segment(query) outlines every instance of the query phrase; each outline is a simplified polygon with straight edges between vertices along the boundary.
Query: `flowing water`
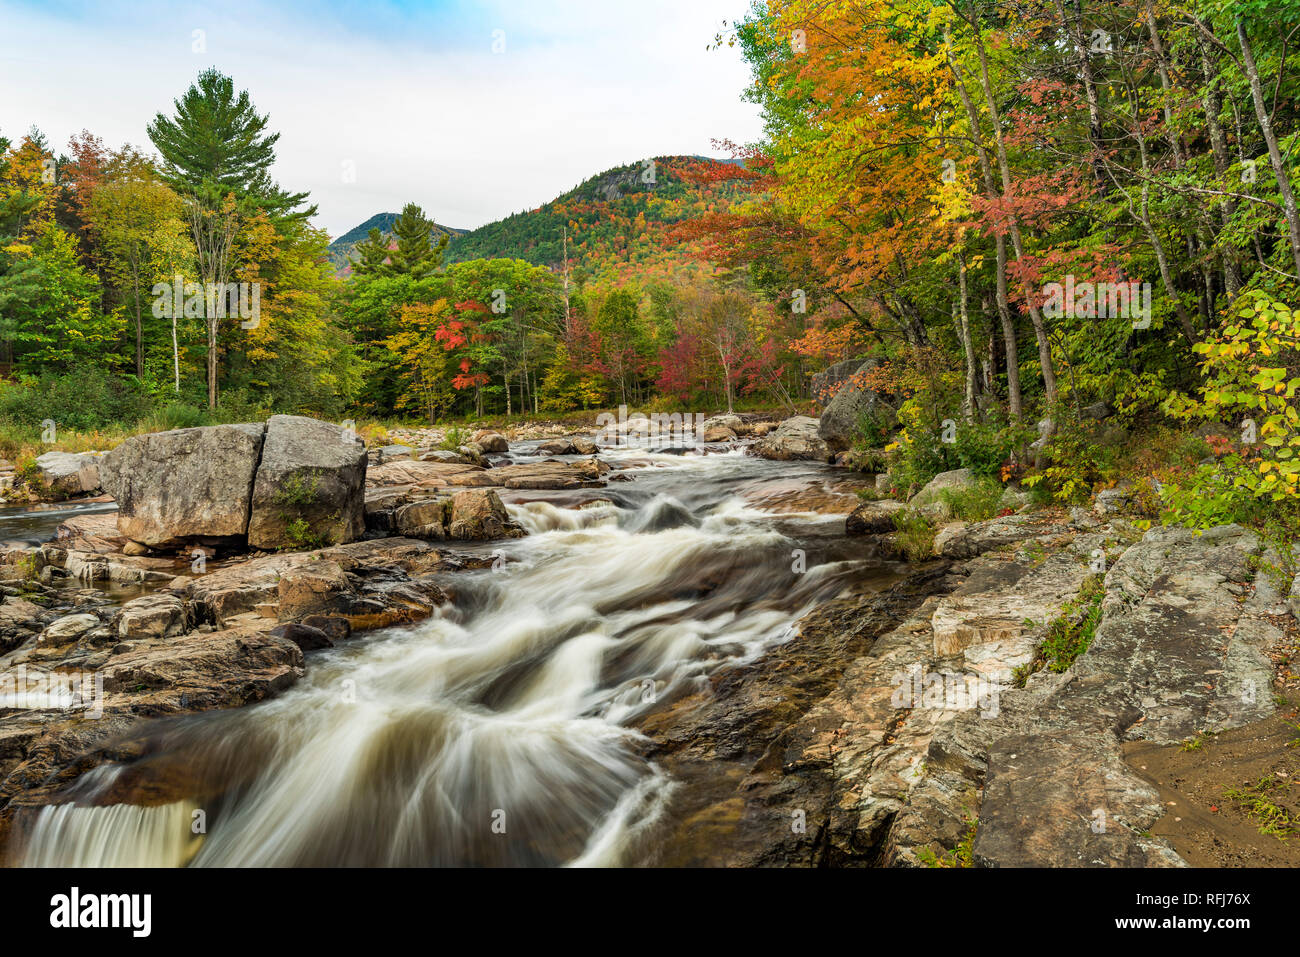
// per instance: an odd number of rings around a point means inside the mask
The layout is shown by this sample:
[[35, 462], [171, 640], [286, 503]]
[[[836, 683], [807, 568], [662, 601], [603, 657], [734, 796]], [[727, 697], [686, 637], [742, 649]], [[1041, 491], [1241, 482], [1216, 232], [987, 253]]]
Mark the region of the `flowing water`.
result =
[[[305, 679], [281, 697], [253, 707], [157, 722], [145, 758], [133, 766], [104, 766], [84, 776], [67, 802], [38, 812], [23, 860], [30, 865], [619, 865], [644, 860], [679, 786], [649, 759], [636, 723], [649, 710], [705, 687], [715, 671], [747, 663], [794, 634], [792, 624], [820, 602], [851, 589], [874, 588], [897, 576], [892, 568], [861, 558], [860, 543], [843, 538], [843, 517], [755, 511], [744, 494], [828, 479], [832, 470], [813, 465], [768, 462], [740, 455], [675, 456], [617, 451], [606, 457], [643, 459], [635, 480], [592, 491], [584, 508], [560, 493], [508, 505], [529, 536], [479, 547], [496, 556], [495, 568], [453, 573], [443, 583], [454, 600], [420, 624], [362, 635], [339, 647], [310, 654]], [[122, 775], [168, 777], [179, 768], [190, 783], [186, 798], [152, 806], [102, 803]]]

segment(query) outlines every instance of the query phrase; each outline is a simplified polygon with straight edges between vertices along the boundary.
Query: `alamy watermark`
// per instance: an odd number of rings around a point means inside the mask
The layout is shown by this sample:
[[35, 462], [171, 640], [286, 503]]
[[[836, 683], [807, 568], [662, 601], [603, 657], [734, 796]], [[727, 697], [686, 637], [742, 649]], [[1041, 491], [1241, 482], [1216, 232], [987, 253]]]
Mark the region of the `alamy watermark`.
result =
[[708, 417], [701, 413], [628, 413], [627, 405], [619, 405], [617, 417], [612, 413], [601, 413], [596, 417], [597, 437], [603, 444], [622, 447], [647, 449], [668, 448], [703, 448], [703, 424]]
[[1077, 282], [1072, 274], [1068, 274], [1064, 283], [1052, 282], [1043, 287], [1044, 301], [1042, 309], [1046, 318], [1055, 319], [1065, 316], [1084, 318], [1117, 318], [1131, 320], [1134, 329], [1145, 329], [1150, 327], [1152, 311], [1152, 285], [1146, 282], [1110, 283]]
[[71, 671], [56, 671], [28, 670], [25, 665], [18, 665], [14, 671], [0, 672], [0, 709], [45, 710], [83, 710], [87, 718], [97, 719], [103, 716], [104, 678], [102, 673]]
[[261, 282], [199, 283], [185, 280], [180, 274], [175, 274], [172, 283], [158, 283], [153, 286], [151, 293], [154, 297], [152, 312], [156, 318], [239, 318], [243, 329], [256, 329], [260, 323]]

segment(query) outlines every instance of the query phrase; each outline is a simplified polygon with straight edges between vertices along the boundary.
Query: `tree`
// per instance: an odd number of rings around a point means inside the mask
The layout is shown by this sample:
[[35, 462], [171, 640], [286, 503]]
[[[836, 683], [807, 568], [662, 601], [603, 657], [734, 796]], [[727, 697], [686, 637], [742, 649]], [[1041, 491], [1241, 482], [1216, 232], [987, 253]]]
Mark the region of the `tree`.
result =
[[[188, 260], [182, 200], [158, 176], [151, 162], [128, 146], [106, 159], [101, 179], [85, 199], [84, 210], [104, 259], [109, 277], [121, 290], [134, 316], [135, 372], [142, 380], [145, 376], [144, 321], [146, 292], [157, 282], [171, 282], [171, 275], [162, 270]], [[175, 332], [176, 309], [172, 312], [176, 389], [179, 393], [179, 358]]]

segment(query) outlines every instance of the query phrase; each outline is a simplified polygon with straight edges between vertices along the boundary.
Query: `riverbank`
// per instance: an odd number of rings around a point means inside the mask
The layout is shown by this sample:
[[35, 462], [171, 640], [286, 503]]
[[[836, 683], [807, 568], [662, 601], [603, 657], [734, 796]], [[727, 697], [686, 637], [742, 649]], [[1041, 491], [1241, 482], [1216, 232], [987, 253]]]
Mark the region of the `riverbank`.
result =
[[[212, 551], [197, 568], [189, 555], [132, 549], [111, 512], [64, 520], [58, 542], [4, 556], [1, 671], [101, 680], [100, 716], [30, 699], [0, 713], [0, 845], [12, 863], [467, 863], [854, 866], [1288, 863], [1290, 855], [1274, 833], [1245, 838], [1266, 812], [1276, 833], [1293, 805], [1287, 722], [1293, 719], [1294, 595], [1267, 572], [1277, 559], [1247, 530], [1147, 530], [1103, 500], [1094, 510], [1017, 506], [984, 521], [950, 521], [937, 509], [930, 556], [910, 563], [888, 516], [903, 506], [859, 498], [869, 477], [811, 460], [754, 456], [800, 449], [807, 431], [740, 420], [732, 439], [669, 454], [601, 442], [589, 432], [568, 432], [558, 451], [544, 438], [510, 439], [481, 466], [419, 434], [405, 452], [386, 445], [370, 451], [362, 542], [270, 554]], [[311, 779], [333, 796], [282, 834], [289, 808]], [[1218, 754], [1212, 770], [1183, 767], [1177, 756]], [[178, 839], [200, 811], [206, 830]]]

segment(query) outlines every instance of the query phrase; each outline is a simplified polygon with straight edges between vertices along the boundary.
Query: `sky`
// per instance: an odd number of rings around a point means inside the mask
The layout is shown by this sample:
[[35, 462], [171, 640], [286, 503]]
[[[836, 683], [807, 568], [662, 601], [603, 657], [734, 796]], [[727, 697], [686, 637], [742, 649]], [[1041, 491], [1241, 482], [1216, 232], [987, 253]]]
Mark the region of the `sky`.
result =
[[51, 0], [0, 0], [0, 132], [14, 140], [34, 125], [59, 149], [84, 128], [113, 148], [127, 142], [150, 149], [145, 126], [210, 65], [230, 74], [280, 134], [274, 176], [288, 191], [308, 191], [320, 210], [316, 223], [335, 237], [378, 212], [395, 212], [414, 201], [441, 224], [467, 229], [540, 205], [605, 169], [662, 154], [721, 155], [711, 141], [752, 142], [762, 136], [758, 108], [741, 100], [750, 72], [734, 48], [706, 49], [725, 22], [743, 16], [749, 0], [380, 0], [376, 2], [231, 0], [220, 4]]

